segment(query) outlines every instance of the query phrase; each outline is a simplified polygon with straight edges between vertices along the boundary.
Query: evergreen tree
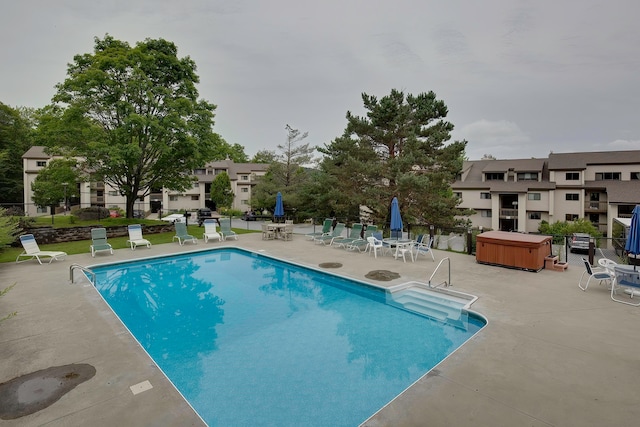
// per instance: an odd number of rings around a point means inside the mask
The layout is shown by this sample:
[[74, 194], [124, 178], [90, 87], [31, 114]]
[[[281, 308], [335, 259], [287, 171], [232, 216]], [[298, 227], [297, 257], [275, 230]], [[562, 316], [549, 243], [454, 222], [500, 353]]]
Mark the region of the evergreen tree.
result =
[[408, 222], [417, 222], [450, 226], [456, 223], [454, 216], [461, 214], [456, 207], [459, 202], [450, 189], [450, 185], [461, 170], [466, 141], [444, 144], [449, 140], [453, 125], [445, 120], [448, 110], [443, 101], [437, 100], [433, 92], [405, 96], [404, 92], [392, 90], [390, 94], [380, 99], [363, 93], [362, 98], [367, 114], [363, 118], [346, 112], [347, 126], [342, 136], [318, 150], [326, 156], [321, 164], [321, 170], [335, 178], [326, 182], [335, 188], [336, 199], [332, 203], [339, 209], [353, 211], [356, 206], [364, 205], [372, 211], [372, 220], [378, 223], [387, 223], [390, 203], [394, 196], [398, 197], [403, 218]]

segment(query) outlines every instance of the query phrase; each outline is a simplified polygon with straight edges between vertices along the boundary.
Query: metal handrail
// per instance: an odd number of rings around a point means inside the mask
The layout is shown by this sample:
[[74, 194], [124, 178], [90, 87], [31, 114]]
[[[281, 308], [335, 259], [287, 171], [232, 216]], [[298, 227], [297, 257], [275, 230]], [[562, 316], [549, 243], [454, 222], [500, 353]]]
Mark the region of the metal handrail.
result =
[[90, 275], [91, 277], [92, 278], [87, 277], [91, 284], [95, 285], [96, 279], [96, 277], [95, 273], [91, 270], [79, 264], [74, 263], [70, 265], [69, 269], [70, 279], [69, 277], [70, 283], [74, 283], [74, 277], [73, 272], [75, 269], [79, 269], [85, 273], [86, 275]]
[[[451, 281], [451, 267], [450, 258], [448, 257], [444, 257], [438, 264], [430, 277], [428, 281], [428, 286], [431, 288], [436, 288], [444, 284], [446, 286], [444, 287], [452, 286]], [[444, 261], [448, 261], [448, 281], [446, 281], [435, 286], [432, 285], [432, 280], [439, 268]]]

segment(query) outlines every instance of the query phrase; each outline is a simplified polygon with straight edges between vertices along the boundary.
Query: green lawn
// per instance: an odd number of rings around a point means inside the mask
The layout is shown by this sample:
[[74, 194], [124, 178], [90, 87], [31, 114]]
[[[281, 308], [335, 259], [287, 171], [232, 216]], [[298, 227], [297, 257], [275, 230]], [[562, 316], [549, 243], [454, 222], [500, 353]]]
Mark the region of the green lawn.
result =
[[[84, 240], [71, 242], [51, 244], [39, 244], [40, 249], [44, 251], [63, 251], [70, 255], [82, 253], [90, 253], [91, 240]], [[153, 234], [144, 234], [144, 238], [150, 241], [153, 245], [169, 243], [173, 242], [174, 231], [165, 233]], [[129, 220], [121, 218], [111, 218], [109, 219], [101, 220], [100, 225], [122, 225], [132, 223], [159, 224], [159, 221], [135, 219]], [[22, 247], [16, 248], [8, 247], [0, 250], [0, 263], [7, 262], [14, 262], [19, 254], [23, 251]], [[127, 240], [129, 236], [109, 238], [108, 241], [114, 249], [128, 248]], [[188, 233], [200, 239], [205, 228], [195, 225], [188, 225]], [[238, 234], [256, 233], [260, 231], [241, 229], [232, 229]], [[96, 225], [96, 221], [94, 220], [85, 225]], [[128, 222], [106, 222], [110, 220], [119, 221], [123, 220]], [[55, 225], [58, 226], [58, 215], [55, 218]], [[84, 225], [77, 221], [73, 226]]]

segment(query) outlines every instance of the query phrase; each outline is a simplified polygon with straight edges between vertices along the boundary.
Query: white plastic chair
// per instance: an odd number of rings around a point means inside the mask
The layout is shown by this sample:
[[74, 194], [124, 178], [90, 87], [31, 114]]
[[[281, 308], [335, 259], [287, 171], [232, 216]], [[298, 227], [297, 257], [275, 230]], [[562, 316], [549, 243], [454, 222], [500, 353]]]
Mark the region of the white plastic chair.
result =
[[203, 235], [204, 242], [207, 243], [209, 239], [217, 239], [218, 241], [222, 241], [222, 237], [220, 233], [217, 232], [217, 227], [215, 219], [207, 219], [202, 222], [205, 228]]
[[431, 256], [433, 261], [435, 262], [435, 258], [433, 253], [432, 248], [434, 242], [433, 238], [432, 238], [427, 235], [421, 235], [417, 238], [415, 249], [416, 250], [415, 257], [416, 261], [419, 254], [423, 254], [426, 256], [427, 254]]

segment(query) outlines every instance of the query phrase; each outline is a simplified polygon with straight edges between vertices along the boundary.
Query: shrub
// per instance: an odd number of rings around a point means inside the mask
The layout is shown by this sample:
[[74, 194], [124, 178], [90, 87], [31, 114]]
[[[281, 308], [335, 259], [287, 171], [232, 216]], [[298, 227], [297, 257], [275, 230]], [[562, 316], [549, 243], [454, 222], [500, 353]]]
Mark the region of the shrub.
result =
[[95, 219], [96, 220], [110, 217], [110, 213], [109, 209], [102, 207], [94, 206], [90, 206], [92, 207], [78, 209], [75, 213], [75, 216], [81, 220], [91, 220]]

